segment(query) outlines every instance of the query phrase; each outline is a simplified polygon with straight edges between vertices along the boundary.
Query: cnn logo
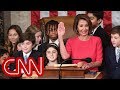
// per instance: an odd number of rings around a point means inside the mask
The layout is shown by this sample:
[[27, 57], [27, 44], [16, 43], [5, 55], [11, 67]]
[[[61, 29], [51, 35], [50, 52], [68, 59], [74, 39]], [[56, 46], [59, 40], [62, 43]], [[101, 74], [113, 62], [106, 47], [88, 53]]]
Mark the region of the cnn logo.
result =
[[[42, 76], [43, 74], [44, 66], [44, 62], [43, 57], [39, 57], [38, 59], [38, 63], [36, 63], [36, 61], [32, 58], [28, 58], [27, 63], [25, 63], [23, 59], [19, 57], [18, 58], [17, 57], [15, 61], [15, 58], [9, 57], [11, 58], [9, 58], [5, 60], [4, 61], [2, 65], [2, 69], [5, 75], [11, 77], [20, 77], [23, 73], [21, 72], [23, 69], [24, 74], [27, 74], [25, 75], [29, 77], [33, 75], [32, 74], [33, 71], [37, 73], [36, 74], [39, 76]], [[15, 63], [16, 67], [15, 65], [16, 69], [12, 70], [11, 71], [9, 67], [11, 63], [12, 64]]]

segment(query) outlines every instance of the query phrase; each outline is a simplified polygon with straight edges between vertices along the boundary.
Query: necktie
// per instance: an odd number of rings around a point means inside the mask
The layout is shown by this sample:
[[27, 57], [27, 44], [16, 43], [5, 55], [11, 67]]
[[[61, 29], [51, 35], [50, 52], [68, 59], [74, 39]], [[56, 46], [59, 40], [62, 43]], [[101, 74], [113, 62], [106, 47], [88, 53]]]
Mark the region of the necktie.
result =
[[27, 55], [25, 55], [24, 58], [25, 64], [27, 64]]
[[[28, 59], [27, 55], [24, 55], [24, 61], [26, 65], [27, 63], [27, 57]], [[22, 75], [24, 72], [22, 68], [21, 71]]]
[[116, 57], [117, 63], [120, 57], [120, 49], [117, 49], [117, 53]]

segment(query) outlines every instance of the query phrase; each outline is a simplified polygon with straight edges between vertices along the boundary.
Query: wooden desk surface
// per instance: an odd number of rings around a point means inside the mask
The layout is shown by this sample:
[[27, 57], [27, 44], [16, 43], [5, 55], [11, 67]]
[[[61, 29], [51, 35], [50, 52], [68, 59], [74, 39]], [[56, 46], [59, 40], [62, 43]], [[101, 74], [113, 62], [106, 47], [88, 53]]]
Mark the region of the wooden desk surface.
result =
[[46, 68], [45, 67], [43, 76], [39, 76], [39, 78], [34, 71], [33, 74], [33, 76], [32, 77], [28, 77], [24, 75], [23, 76], [22, 80], [23, 79], [59, 79], [59, 73], [61, 73], [61, 79], [102, 79], [102, 73], [101, 72], [97, 72], [97, 74], [94, 74], [96, 75], [91, 77], [91, 75], [89, 75], [85, 72], [88, 72], [88, 70], [84, 70], [79, 68], [72, 67], [66, 68], [61, 68], [61, 72], [59, 72], [59, 68], [48, 67], [50, 68]]

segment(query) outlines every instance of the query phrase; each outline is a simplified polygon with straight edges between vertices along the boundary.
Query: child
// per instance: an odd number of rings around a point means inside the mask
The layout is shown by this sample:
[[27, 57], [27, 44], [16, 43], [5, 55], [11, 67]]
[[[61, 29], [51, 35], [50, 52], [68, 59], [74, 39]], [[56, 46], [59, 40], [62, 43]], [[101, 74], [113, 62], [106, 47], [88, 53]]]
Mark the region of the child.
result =
[[7, 35], [6, 34], [7, 38], [6, 38], [4, 47], [7, 51], [8, 50], [10, 56], [12, 56], [14, 52], [18, 51], [17, 50], [17, 46], [18, 42], [21, 42], [22, 38], [22, 31], [19, 25], [12, 25], [8, 28]]
[[105, 48], [110, 45], [110, 37], [105, 30], [101, 27], [101, 23], [103, 19], [104, 13], [103, 11], [87, 11], [87, 15], [88, 15], [92, 23], [92, 34], [93, 36], [97, 36], [101, 38], [102, 42], [103, 48]]
[[[41, 44], [38, 49], [40, 53], [41, 51], [42, 54], [43, 56], [44, 49], [45, 49], [47, 44], [51, 43], [55, 43], [59, 48], [58, 32], [57, 31], [59, 22], [54, 20], [52, 20], [48, 21], [45, 25], [45, 33], [47, 38], [46, 42]], [[64, 45], [66, 43], [67, 39], [65, 39], [64, 41]], [[71, 63], [71, 61], [66, 61], [66, 63]]]
[[45, 25], [45, 33], [47, 40], [46, 38], [46, 42], [41, 44], [42, 45], [38, 47], [39, 52], [41, 52], [43, 54], [45, 48], [48, 43], [56, 43], [54, 44], [59, 45], [58, 36], [57, 30], [58, 26], [58, 22], [54, 20], [52, 20], [48, 21]]
[[1, 66], [3, 62], [3, 61], [9, 57], [9, 54], [7, 50], [5, 49], [0, 49], [0, 73], [2, 69], [2, 67]]
[[40, 46], [42, 42], [42, 38], [43, 36], [42, 32], [38, 27], [34, 25], [31, 25], [26, 29], [25, 34], [26, 32], [33, 33], [35, 36], [35, 41], [36, 39], [34, 50], [38, 50], [38, 46]]
[[[30, 33], [24, 33], [23, 36], [23, 41], [21, 43], [21, 51], [19, 51], [13, 54], [15, 55], [13, 55], [16, 59], [18, 57], [22, 57], [24, 60], [26, 64], [27, 61], [26, 60], [30, 57], [31, 57], [37, 62], [39, 56], [40, 58], [40, 53], [38, 51], [34, 50], [33, 49], [33, 48], [35, 44], [35, 38], [34, 34]], [[14, 70], [15, 68], [15, 62], [12, 66], [11, 64], [11, 70]], [[27, 59], [25, 59], [25, 56], [27, 56]]]
[[120, 79], [120, 57], [119, 59], [120, 55], [119, 57], [120, 52], [117, 51], [120, 49], [120, 26], [116, 26], [112, 28], [111, 33], [111, 41], [112, 45], [106, 48], [105, 51], [105, 78], [110, 79]]
[[1, 48], [3, 49], [0, 49], [0, 79], [10, 79], [10, 77], [5, 76], [2, 70], [2, 65], [3, 61], [9, 57], [9, 52], [5, 49]]
[[[62, 62], [62, 60], [60, 56], [60, 54], [59, 47], [54, 43], [49, 43], [51, 44], [47, 44], [47, 46], [46, 46], [44, 54], [45, 62], [44, 61], [45, 66], [54, 66], [54, 64], [57, 64]], [[61, 60], [61, 61], [60, 62], [60, 60]]]
[[87, 15], [88, 15], [92, 23], [92, 31], [91, 35], [100, 37], [102, 41], [103, 51], [103, 59], [102, 64], [99, 68], [99, 71], [102, 71], [104, 68], [104, 52], [106, 51], [104, 51], [106, 47], [110, 45], [110, 37], [105, 30], [101, 27], [101, 23], [103, 19], [104, 13], [103, 11], [87, 11]]

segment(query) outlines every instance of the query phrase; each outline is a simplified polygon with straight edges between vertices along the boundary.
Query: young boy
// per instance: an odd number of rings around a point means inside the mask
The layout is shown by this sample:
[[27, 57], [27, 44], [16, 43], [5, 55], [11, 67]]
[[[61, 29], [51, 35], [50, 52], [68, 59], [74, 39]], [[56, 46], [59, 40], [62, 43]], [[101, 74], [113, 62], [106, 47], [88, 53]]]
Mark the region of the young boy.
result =
[[97, 36], [101, 38], [104, 50], [107, 46], [111, 45], [110, 44], [110, 37], [105, 30], [101, 27], [101, 23], [103, 19], [104, 13], [103, 11], [87, 11], [87, 15], [89, 16], [92, 23], [92, 29], [93, 27], [92, 34], [93, 36]]
[[120, 79], [120, 57], [119, 59], [120, 55], [120, 26], [116, 26], [112, 28], [111, 33], [111, 41], [112, 45], [106, 48], [105, 51], [105, 78], [110, 79]]
[[[59, 22], [54, 20], [52, 20], [48, 21], [45, 25], [45, 33], [47, 38], [45, 43], [41, 44], [40, 48], [39, 46], [39, 51], [42, 51], [42, 54], [45, 48], [48, 43], [55, 43], [59, 48], [58, 34], [58, 32], [57, 31]], [[68, 39], [64, 40], [64, 43], [66, 43], [66, 40]]]
[[102, 64], [99, 68], [100, 71], [103, 71], [104, 67], [104, 51], [106, 47], [110, 45], [110, 37], [105, 30], [101, 27], [101, 23], [103, 19], [104, 13], [103, 11], [87, 11], [87, 15], [89, 16], [92, 23], [92, 27], [93, 29], [91, 35], [100, 37], [102, 41], [103, 51], [103, 60]]
[[[26, 64], [28, 59], [30, 57], [32, 57], [37, 63], [38, 57], [40, 57], [41, 56], [39, 52], [35, 50], [33, 50], [33, 48], [35, 44], [35, 35], [31, 33], [24, 33], [23, 35], [23, 39], [21, 43], [21, 51], [19, 51], [13, 54], [15, 55], [13, 55], [16, 59], [18, 57], [22, 57], [25, 62]], [[15, 68], [15, 62], [12, 66], [11, 64], [11, 70], [14, 70]], [[27, 58], [27, 59], [26, 60], [26, 58]]]
[[42, 45], [38, 47], [38, 52], [39, 50], [42, 54], [43, 53], [45, 48], [48, 43], [56, 43], [54, 44], [59, 45], [58, 36], [57, 30], [59, 22], [58, 24], [58, 21], [52, 20], [51, 20], [47, 22], [45, 26], [46, 42], [41, 44]]

